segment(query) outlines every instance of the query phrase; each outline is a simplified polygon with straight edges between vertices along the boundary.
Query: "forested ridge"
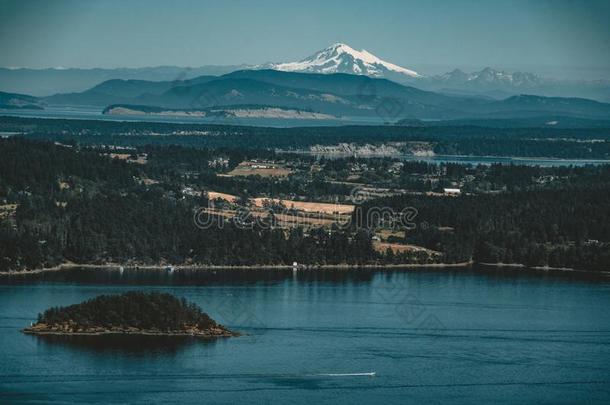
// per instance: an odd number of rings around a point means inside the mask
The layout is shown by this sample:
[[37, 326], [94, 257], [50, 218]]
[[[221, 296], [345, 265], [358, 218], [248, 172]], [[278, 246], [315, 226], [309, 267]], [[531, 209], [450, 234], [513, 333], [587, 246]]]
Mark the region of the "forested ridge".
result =
[[[279, 158], [271, 151], [256, 151], [248, 148], [194, 149], [175, 146], [146, 146], [126, 152], [130, 155], [147, 154], [147, 164], [138, 164], [110, 157], [112, 149], [48, 143], [14, 137], [0, 140], [0, 270], [22, 270], [53, 266], [64, 262], [87, 263], [258, 265], [289, 264], [295, 261], [306, 264], [351, 264], [428, 263], [432, 257], [415, 253], [382, 252], [374, 248], [375, 224], [352, 223], [349, 227], [290, 228], [247, 226], [234, 218], [201, 215], [211, 225], [202, 230], [193, 222], [197, 209], [208, 204], [207, 196], [185, 196], [182, 189], [188, 184], [203, 188], [236, 193], [244, 201], [263, 192], [268, 196], [300, 194], [314, 200], [319, 196], [345, 196], [350, 190], [350, 186], [328, 182], [326, 177], [349, 175], [349, 168], [363, 164], [363, 160], [353, 159], [314, 162], [310, 157], [298, 157], [292, 164], [304, 166], [306, 172], [315, 162], [322, 169], [306, 181], [299, 172], [286, 178], [242, 177], [219, 176], [243, 160], [256, 157]], [[415, 190], [430, 190], [427, 180], [410, 181], [413, 176], [442, 176], [435, 188], [471, 177], [460, 197], [445, 197], [417, 192], [365, 201], [359, 208], [365, 213], [373, 207], [384, 207], [398, 212], [409, 206], [416, 209], [415, 227], [392, 236], [390, 242], [421, 246], [442, 254], [433, 260], [453, 263], [465, 261], [519, 263], [535, 266], [571, 267], [584, 269], [607, 270], [610, 264], [610, 166], [547, 168], [519, 166], [477, 166], [406, 163], [394, 177], [387, 177], [391, 162], [373, 159], [368, 162], [370, 181], [391, 182]], [[226, 167], [221, 169], [211, 164], [220, 156], [226, 159]]]

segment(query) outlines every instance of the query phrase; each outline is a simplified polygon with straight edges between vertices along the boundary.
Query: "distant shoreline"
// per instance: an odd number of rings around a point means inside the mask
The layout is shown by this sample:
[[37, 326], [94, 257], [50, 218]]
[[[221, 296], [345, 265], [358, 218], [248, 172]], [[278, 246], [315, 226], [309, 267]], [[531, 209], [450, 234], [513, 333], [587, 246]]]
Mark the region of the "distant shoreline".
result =
[[475, 160], [491, 160], [498, 159], [505, 160], [510, 163], [510, 161], [536, 161], [547, 162], [568, 163], [597, 164], [599, 165], [610, 164], [610, 159], [580, 158], [562, 158], [556, 157], [534, 156], [490, 155], [446, 155], [442, 154], [424, 155], [420, 155], [408, 153], [370, 153], [348, 152], [323, 152], [298, 149], [293, 150], [276, 148], [276, 152], [290, 154], [319, 155], [336, 156], [341, 157], [345, 156], [349, 157], [355, 155], [359, 157], [389, 157], [398, 158], [405, 157], [414, 158], [409, 160], [421, 159], [422, 161], [441, 162], [445, 160], [464, 160], [464, 164], [475, 164], [467, 161], [468, 159]]
[[526, 266], [525, 264], [517, 263], [494, 263], [480, 262], [475, 264], [486, 267], [508, 268], [541, 271], [556, 271], [565, 272], [584, 273], [605, 274], [610, 275], [610, 270], [606, 271], [585, 270], [581, 270], [569, 267], [562, 267], [540, 266]]
[[223, 270], [329, 270], [342, 270], [346, 271], [363, 270], [380, 270], [433, 268], [437, 269], [452, 268], [464, 268], [476, 265], [487, 267], [491, 267], [511, 269], [521, 269], [525, 271], [551, 271], [598, 274], [610, 275], [610, 270], [606, 271], [582, 270], [566, 267], [534, 266], [529, 266], [519, 263], [494, 263], [466, 261], [468, 262], [450, 263], [410, 264], [363, 264], [359, 265], [341, 264], [309, 265], [300, 264], [296, 266], [288, 265], [205, 265], [201, 264], [181, 265], [120, 264], [116, 263], [100, 264], [87, 264], [65, 263], [52, 267], [38, 269], [0, 272], [0, 277], [24, 276], [57, 272], [79, 268], [116, 270], [114, 271], [127, 270], [168, 271], [174, 272], [184, 270], [210, 271]]
[[140, 270], [163, 271], [172, 270], [170, 271], [191, 270], [211, 271], [218, 270], [252, 270], [256, 269], [283, 270], [297, 269], [298, 270], [347, 270], [370, 269], [389, 269], [412, 268], [461, 268], [470, 266], [474, 262], [462, 262], [458, 263], [407, 264], [367, 264], [357, 265], [341, 264], [333, 265], [329, 264], [323, 265], [299, 265], [295, 266], [289, 265], [205, 265], [201, 264], [185, 265], [147, 265], [125, 264], [110, 263], [106, 264], [87, 264], [65, 263], [52, 267], [38, 269], [0, 272], [0, 276], [23, 276], [48, 273], [78, 268], [101, 269], [120, 270], [121, 268], [125, 270]]

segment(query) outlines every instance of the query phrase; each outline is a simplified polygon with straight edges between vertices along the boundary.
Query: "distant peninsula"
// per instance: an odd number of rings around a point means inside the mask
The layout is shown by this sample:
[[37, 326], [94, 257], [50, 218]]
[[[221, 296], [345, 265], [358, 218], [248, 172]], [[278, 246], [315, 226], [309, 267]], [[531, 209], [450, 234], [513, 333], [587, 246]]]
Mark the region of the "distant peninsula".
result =
[[299, 108], [289, 108], [277, 106], [263, 105], [238, 105], [220, 106], [211, 108], [193, 109], [179, 109], [140, 105], [114, 104], [106, 107], [101, 113], [105, 115], [136, 115], [159, 116], [182, 117], [194, 117], [199, 118], [203, 117], [242, 118], [263, 118], [294, 119], [306, 119], [317, 120], [338, 119], [338, 117], [332, 115]]
[[9, 93], [0, 91], [0, 109], [26, 109], [43, 110], [43, 104], [39, 98], [23, 94]]
[[205, 338], [230, 337], [240, 335], [227, 329], [213, 320], [195, 304], [168, 294], [160, 293], [127, 292], [119, 295], [102, 295], [78, 304], [62, 307], [50, 308], [38, 316], [38, 321], [31, 326], [23, 329], [23, 333], [41, 335], [77, 335], [81, 336], [92, 335], [147, 335], [170, 336], [191, 336]]

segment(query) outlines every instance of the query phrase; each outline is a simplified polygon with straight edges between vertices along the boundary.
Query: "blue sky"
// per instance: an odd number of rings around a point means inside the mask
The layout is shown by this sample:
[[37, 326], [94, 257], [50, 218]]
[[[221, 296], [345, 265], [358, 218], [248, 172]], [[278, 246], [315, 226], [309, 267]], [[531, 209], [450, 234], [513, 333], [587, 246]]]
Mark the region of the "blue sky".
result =
[[479, 0], [457, 1], [286, 1], [137, 1], [12, 1], [0, 0], [0, 66], [53, 67], [131, 67], [164, 65], [197, 66], [212, 64], [232, 64], [298, 60], [334, 42], [344, 42], [358, 49], [365, 49], [387, 60], [428, 73], [436, 73], [454, 68], [477, 69], [487, 66], [512, 70], [519, 69], [556, 75], [575, 74], [590, 77], [610, 77], [610, 1], [524, 0], [507, 1]]

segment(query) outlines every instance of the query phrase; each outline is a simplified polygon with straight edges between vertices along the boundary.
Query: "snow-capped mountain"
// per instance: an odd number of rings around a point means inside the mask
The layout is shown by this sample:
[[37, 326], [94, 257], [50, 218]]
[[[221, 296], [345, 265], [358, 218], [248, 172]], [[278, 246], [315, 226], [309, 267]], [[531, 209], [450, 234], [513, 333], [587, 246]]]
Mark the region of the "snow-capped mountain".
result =
[[562, 81], [544, 78], [532, 73], [515, 71], [514, 73], [487, 67], [479, 71], [467, 72], [457, 69], [444, 74], [425, 77], [413, 84], [422, 89], [450, 94], [467, 95], [479, 95], [499, 99], [503, 99], [513, 95], [526, 94], [535, 94], [547, 96], [565, 96], [591, 98], [606, 102], [609, 98], [604, 95], [604, 86], [582, 81]]
[[282, 71], [296, 72], [317, 73], [331, 74], [332, 73], [344, 73], [371, 76], [372, 77], [393, 77], [418, 78], [422, 76], [414, 71], [391, 63], [383, 60], [365, 50], [358, 51], [343, 43], [336, 43], [298, 62], [276, 63], [271, 63], [264, 67]]
[[[383, 78], [418, 89], [437, 92], [454, 96], [477, 96], [500, 100], [514, 95], [529, 94], [556, 97], [580, 97], [610, 103], [610, 80], [552, 79], [525, 72], [510, 72], [488, 68], [469, 73], [458, 69], [441, 75], [426, 75], [383, 60], [365, 50], [358, 51], [343, 43], [336, 43], [298, 62], [230, 65], [212, 65], [190, 68], [167, 66], [136, 68], [96, 69], [53, 69], [0, 68], [0, 90], [18, 94], [31, 94], [35, 96], [51, 96], [59, 93], [58, 98], [65, 98], [66, 93], [84, 92], [109, 79], [140, 80], [159, 82], [168, 82], [171, 88], [177, 82], [198, 78], [210, 79], [202, 76], [218, 76], [241, 70], [260, 70], [269, 69], [291, 72], [322, 73], [322, 74], [343, 73]], [[90, 102], [99, 102], [100, 88], [86, 94]]]
[[440, 75], [425, 75], [398, 65], [385, 61], [365, 50], [357, 50], [343, 43], [336, 43], [298, 62], [270, 63], [245, 67], [247, 69], [270, 69], [291, 72], [318, 73], [324, 74], [343, 73], [368, 76], [376, 78], [383, 78], [425, 90], [455, 95], [474, 95], [497, 99], [503, 99], [513, 95], [530, 94], [559, 97], [563, 96], [589, 98], [604, 102], [610, 102], [610, 86], [607, 81], [561, 80], [544, 78], [532, 73], [515, 71], [511, 72], [487, 67], [479, 71], [465, 72], [459, 69]]
[[511, 88], [528, 88], [541, 85], [545, 82], [543, 79], [532, 73], [520, 72], [508, 72], [495, 70], [489, 67], [487, 67], [482, 70], [477, 72], [466, 73], [458, 69], [452, 71], [435, 77], [436, 80], [451, 85], [484, 86], [503, 87], [507, 86]]

